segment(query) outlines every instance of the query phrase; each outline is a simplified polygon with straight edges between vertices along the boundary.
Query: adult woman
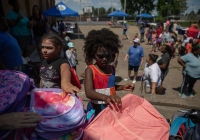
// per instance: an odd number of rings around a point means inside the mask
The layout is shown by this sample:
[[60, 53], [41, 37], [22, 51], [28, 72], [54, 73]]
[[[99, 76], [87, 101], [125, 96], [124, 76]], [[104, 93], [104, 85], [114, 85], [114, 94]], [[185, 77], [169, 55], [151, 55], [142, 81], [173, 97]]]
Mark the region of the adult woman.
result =
[[19, 2], [16, 0], [8, 0], [9, 4], [14, 8], [8, 12], [7, 17], [8, 24], [10, 28], [10, 34], [15, 37], [18, 42], [19, 45], [21, 49], [22, 50], [28, 49], [27, 48], [30, 38], [31, 32], [29, 28], [28, 29], [29, 21], [26, 17], [25, 17], [20, 9]]
[[[194, 93], [192, 92], [194, 85], [196, 82], [199, 77], [200, 79], [200, 46], [196, 46], [192, 48], [192, 52], [187, 54], [183, 56], [178, 58], [178, 60], [179, 64], [183, 66], [184, 70], [186, 73], [184, 77], [183, 82], [181, 88], [180, 94], [182, 98], [186, 98], [186, 95], [189, 95], [190, 97], [194, 97]], [[187, 86], [188, 84], [188, 94], [184, 94], [186, 93], [185, 90]]]
[[41, 11], [37, 5], [34, 5], [32, 9], [32, 15], [29, 20], [30, 20], [30, 27], [32, 28], [35, 42], [36, 44], [37, 50], [40, 57], [41, 58], [42, 58], [41, 56], [41, 52], [39, 48], [39, 44], [41, 43], [41, 39], [44, 34], [47, 33], [48, 26], [47, 19], [41, 15]]
[[160, 50], [162, 54], [161, 57], [159, 57], [157, 62], [161, 70], [161, 79], [163, 83], [165, 77], [167, 74], [169, 70], [169, 68], [168, 70], [170, 60], [172, 56], [171, 50], [169, 46], [168, 45], [164, 45], [162, 46], [161, 46]]
[[151, 94], [161, 94], [162, 92], [161, 77], [161, 71], [157, 63], [156, 62], [156, 61], [158, 57], [158, 55], [150, 54], [149, 54], [146, 60], [147, 63], [146, 63], [144, 71], [144, 76], [145, 82], [148, 88], [149, 86], [151, 90]]

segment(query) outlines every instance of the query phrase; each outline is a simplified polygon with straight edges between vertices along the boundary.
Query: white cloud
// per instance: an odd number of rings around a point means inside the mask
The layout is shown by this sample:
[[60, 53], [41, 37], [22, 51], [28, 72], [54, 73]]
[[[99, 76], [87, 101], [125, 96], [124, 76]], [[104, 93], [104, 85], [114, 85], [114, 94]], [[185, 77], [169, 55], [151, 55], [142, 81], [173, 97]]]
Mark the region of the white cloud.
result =
[[[112, 6], [112, 2], [110, 1], [106, 2], [100, 2], [99, 4], [102, 6], [106, 6], [111, 7]], [[118, 7], [120, 5], [118, 3], [114, 2], [113, 3], [113, 7]]]

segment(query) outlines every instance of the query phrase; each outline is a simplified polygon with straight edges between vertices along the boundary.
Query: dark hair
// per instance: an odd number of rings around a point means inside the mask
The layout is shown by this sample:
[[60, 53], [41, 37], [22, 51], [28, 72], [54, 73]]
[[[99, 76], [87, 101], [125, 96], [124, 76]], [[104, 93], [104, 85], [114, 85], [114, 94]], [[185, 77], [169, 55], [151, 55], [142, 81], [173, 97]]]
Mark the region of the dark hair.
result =
[[113, 52], [117, 52], [119, 48], [121, 48], [122, 47], [121, 42], [118, 35], [117, 35], [109, 29], [104, 28], [100, 30], [91, 30], [88, 34], [86, 38], [84, 39], [85, 45], [84, 43], [83, 49], [85, 57], [85, 60], [90, 64], [92, 64], [94, 58], [97, 51], [99, 47], [103, 47], [107, 49], [109, 51]]
[[197, 46], [193, 46], [192, 49], [192, 53], [193, 53], [199, 50], [200, 48], [200, 47], [196, 45]]
[[9, 5], [13, 6], [17, 1], [18, 3], [18, 0], [8, 0]]
[[181, 46], [178, 50], [179, 50], [179, 55], [182, 56], [186, 54], [185, 52], [186, 48]]
[[149, 54], [149, 56], [150, 60], [154, 63], [157, 61], [158, 57], [158, 55], [153, 54]]
[[190, 43], [192, 44], [193, 43], [193, 39], [190, 39], [189, 42]]
[[34, 5], [32, 9], [32, 14], [33, 18], [37, 18], [36, 17], [34, 10], [36, 8], [38, 8], [39, 12], [39, 16], [41, 19], [41, 11], [38, 5]]
[[165, 45], [165, 50], [166, 50], [170, 57], [171, 59], [172, 57], [172, 51], [170, 47], [168, 47], [170, 46], [165, 44], [164, 47]]
[[51, 41], [56, 48], [60, 46], [62, 50], [63, 44], [63, 43], [60, 37], [57, 35], [53, 33], [47, 33], [49, 34], [45, 34], [42, 38], [41, 41], [42, 39], [42, 41], [47, 39], [51, 40]]

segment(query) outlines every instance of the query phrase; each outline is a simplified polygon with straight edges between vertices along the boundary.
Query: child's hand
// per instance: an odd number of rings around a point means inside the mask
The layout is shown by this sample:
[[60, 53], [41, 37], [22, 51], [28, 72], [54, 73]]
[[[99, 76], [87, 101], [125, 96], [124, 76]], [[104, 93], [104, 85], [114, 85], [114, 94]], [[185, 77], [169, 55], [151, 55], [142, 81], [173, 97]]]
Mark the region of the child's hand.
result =
[[63, 90], [65, 92], [75, 94], [75, 93], [79, 93], [80, 91], [80, 89], [75, 86], [74, 87], [71, 83], [69, 86], [65, 86]]
[[125, 85], [124, 86], [124, 90], [129, 91], [131, 91], [131, 93], [134, 89], [135, 85], [133, 84], [127, 84]]
[[119, 106], [123, 105], [122, 104], [121, 99], [119, 96], [115, 95], [110, 95], [112, 96], [104, 96], [106, 97], [102, 100], [106, 103], [107, 103], [112, 106], [113, 104]]

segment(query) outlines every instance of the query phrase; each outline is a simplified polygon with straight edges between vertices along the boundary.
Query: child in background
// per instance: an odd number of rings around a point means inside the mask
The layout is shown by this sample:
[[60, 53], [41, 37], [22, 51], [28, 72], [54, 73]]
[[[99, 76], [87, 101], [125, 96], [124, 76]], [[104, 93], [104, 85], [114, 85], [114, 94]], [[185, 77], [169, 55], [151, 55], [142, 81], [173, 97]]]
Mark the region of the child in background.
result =
[[152, 46], [152, 53], [157, 52], [155, 51], [156, 47], [156, 35], [157, 37], [155, 30], [154, 30], [152, 34], [152, 38], [151, 42]]
[[193, 39], [191, 39], [190, 38], [189, 43], [186, 44], [186, 54], [189, 53], [193, 52], [192, 51], [192, 47]]
[[69, 42], [68, 45], [68, 49], [65, 53], [65, 54], [68, 59], [70, 66], [76, 70], [76, 61], [77, 55], [72, 42]]
[[70, 67], [68, 63], [68, 60], [60, 57], [60, 53], [63, 45], [62, 42], [62, 40], [55, 34], [47, 34], [43, 36], [42, 41], [41, 49], [44, 59], [41, 64], [40, 73], [41, 80], [40, 83], [40, 88], [63, 88], [61, 89], [65, 92], [73, 93], [81, 91], [76, 87], [71, 84], [71, 72]]
[[[95, 113], [96, 115], [104, 109], [108, 104], [117, 109], [118, 110], [121, 105], [121, 99], [120, 97], [116, 95], [116, 90], [126, 90], [131, 92], [133, 90], [134, 86], [133, 84], [119, 85], [115, 85], [115, 69], [114, 67], [109, 65], [111, 60], [112, 55], [112, 51], [113, 52], [119, 51], [117, 50], [122, 47], [118, 36], [108, 29], [102, 28], [104, 29], [98, 30], [91, 30], [85, 40], [85, 43], [83, 47], [85, 58], [89, 65], [88, 66], [85, 71], [85, 81], [84, 83], [85, 87], [85, 91], [87, 98], [91, 99], [91, 104], [94, 109], [95, 109]], [[97, 61], [93, 64], [93, 60]]]
[[132, 42], [131, 40], [130, 43], [133, 43], [133, 40], [136, 40], [134, 39], [138, 38], [138, 33], [135, 33], [135, 35], [133, 39], [132, 38]]

